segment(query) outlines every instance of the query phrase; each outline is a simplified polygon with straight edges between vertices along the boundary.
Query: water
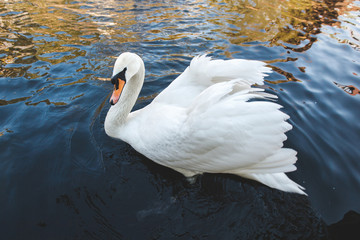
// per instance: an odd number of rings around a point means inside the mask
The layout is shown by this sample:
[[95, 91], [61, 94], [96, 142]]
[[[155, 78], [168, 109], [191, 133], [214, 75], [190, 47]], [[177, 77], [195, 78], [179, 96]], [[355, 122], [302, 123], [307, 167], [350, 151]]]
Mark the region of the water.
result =
[[[359, 94], [355, 91], [360, 88], [360, 30], [359, 1], [279, 1], [225, 1], [218, 0], [160, 1], [60, 1], [11, 1], [0, 2], [0, 206], [0, 225], [3, 239], [277, 239], [327, 239], [333, 231], [328, 232], [330, 225], [341, 220], [348, 211], [360, 212], [360, 155]], [[305, 187], [308, 197], [285, 193], [270, 189], [252, 181], [232, 176], [207, 174], [200, 176], [194, 184], [190, 184], [178, 173], [157, 165], [136, 152], [127, 144], [107, 137], [103, 128], [104, 118], [109, 107], [108, 100], [112, 87], [108, 81], [116, 55], [125, 51], [132, 51], [142, 56], [147, 69], [145, 84], [135, 108], [144, 107], [179, 74], [184, 70], [193, 56], [206, 53], [220, 59], [239, 58], [262, 60], [270, 65], [274, 72], [267, 77], [266, 86], [269, 92], [276, 92], [295, 129], [288, 133], [286, 145], [298, 151], [297, 171], [288, 176]]]

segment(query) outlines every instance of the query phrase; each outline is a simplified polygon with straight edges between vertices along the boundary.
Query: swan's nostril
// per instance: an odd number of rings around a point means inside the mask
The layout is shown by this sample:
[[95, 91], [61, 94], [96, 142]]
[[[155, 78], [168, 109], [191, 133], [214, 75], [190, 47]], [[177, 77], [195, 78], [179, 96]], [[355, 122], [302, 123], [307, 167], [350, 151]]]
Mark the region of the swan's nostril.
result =
[[112, 105], [114, 105], [114, 103], [112, 99], [110, 101], [111, 106]]

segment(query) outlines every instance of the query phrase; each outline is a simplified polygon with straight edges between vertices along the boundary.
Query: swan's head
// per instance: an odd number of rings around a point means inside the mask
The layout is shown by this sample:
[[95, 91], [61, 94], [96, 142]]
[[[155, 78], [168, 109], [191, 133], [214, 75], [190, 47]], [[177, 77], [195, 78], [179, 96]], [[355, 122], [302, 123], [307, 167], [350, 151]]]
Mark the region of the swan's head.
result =
[[137, 85], [140, 85], [140, 89], [142, 87], [142, 83], [144, 76], [144, 64], [141, 58], [137, 55], [133, 53], [125, 52], [120, 55], [115, 62], [114, 66], [113, 73], [111, 80], [112, 84], [114, 84], [114, 89], [112, 95], [110, 99], [110, 104], [113, 105], [118, 102], [122, 92], [126, 89], [128, 85], [131, 85], [130, 82], [136, 82]]

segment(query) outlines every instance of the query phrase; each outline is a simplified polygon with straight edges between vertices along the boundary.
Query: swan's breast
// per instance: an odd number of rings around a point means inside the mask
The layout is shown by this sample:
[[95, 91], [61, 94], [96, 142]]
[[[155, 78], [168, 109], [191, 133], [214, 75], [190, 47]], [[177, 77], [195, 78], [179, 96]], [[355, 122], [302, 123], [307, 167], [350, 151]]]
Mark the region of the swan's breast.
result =
[[152, 103], [146, 107], [137, 111], [133, 112], [129, 115], [129, 120], [123, 130], [123, 140], [127, 142], [136, 150], [152, 160], [163, 165], [165, 164], [161, 162], [165, 159], [176, 159], [182, 153], [181, 144], [186, 136], [186, 127], [184, 124], [186, 117], [186, 110], [183, 108], [161, 103]]

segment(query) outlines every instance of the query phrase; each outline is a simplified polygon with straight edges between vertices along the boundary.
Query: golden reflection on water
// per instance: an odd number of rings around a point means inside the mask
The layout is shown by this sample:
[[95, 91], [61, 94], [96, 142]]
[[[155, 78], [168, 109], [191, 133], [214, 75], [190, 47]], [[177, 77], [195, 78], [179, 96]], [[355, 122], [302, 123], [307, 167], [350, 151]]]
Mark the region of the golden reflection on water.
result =
[[334, 82], [334, 84], [348, 94], [354, 96], [358, 94], [360, 94], [360, 90], [356, 87], [352, 85], [343, 85], [336, 82]]
[[[201, 1], [194, 1], [190, 6], [186, 5], [167, 6], [161, 2], [145, 4], [145, 10], [139, 13], [133, 11], [136, 6], [135, 1], [121, 1], [121, 11], [110, 11], [120, 5], [118, 1], [106, 1], [78, 2], [74, 4], [65, 0], [54, 0], [42, 1], [30, 0], [24, 2], [11, 0], [12, 4], [0, 4], [1, 7], [12, 11], [23, 11], [22, 15], [18, 13], [15, 18], [11, 15], [1, 18], [1, 36], [5, 35], [14, 38], [20, 38], [12, 32], [4, 32], [8, 27], [20, 33], [29, 34], [33, 36], [46, 35], [56, 36], [59, 41], [53, 41], [47, 42], [43, 40], [43, 45], [38, 44], [36, 50], [37, 56], [54, 51], [64, 52], [75, 50], [70, 46], [65, 46], [64, 41], [68, 43], [70, 38], [72, 43], [84, 45], [88, 45], [99, 40], [100, 36], [115, 37], [117, 42], [169, 40], [181, 39], [190, 35], [194, 37], [206, 34], [206, 30], [197, 32], [178, 32], [174, 34], [167, 34], [168, 30], [188, 27], [191, 23], [195, 26], [213, 24], [212, 31], [220, 33], [227, 37], [232, 44], [245, 44], [251, 42], [269, 43], [271, 45], [281, 45], [294, 51], [306, 51], [316, 39], [312, 36], [319, 33], [322, 24], [335, 24], [339, 13], [344, 14], [350, 9], [346, 8], [349, 1], [345, 4], [338, 4], [332, 1], [294, 0], [285, 1], [281, 0], [268, 1], [264, 0], [243, 1], [233, 0], [208, 0], [208, 7]], [[136, 35], [142, 29], [134, 29], [133, 27], [138, 21], [154, 24], [154, 28], [148, 30], [148, 39], [138, 39]], [[204, 21], [191, 22], [178, 20], [200, 16]], [[8, 49], [15, 46], [8, 42], [2, 42], [0, 50]], [[300, 48], [284, 45], [286, 43], [293, 45], [300, 45], [305, 39], [310, 42]], [[18, 57], [25, 53], [20, 45], [16, 45]], [[33, 48], [32, 44], [28, 43], [22, 48]], [[15, 62], [10, 58], [2, 60], [8, 63]], [[116, 26], [121, 26], [121, 35], [117, 31]], [[202, 36], [209, 40], [213, 39], [209, 36]], [[73, 55], [84, 54], [80, 51]], [[54, 63], [60, 60], [50, 60]], [[208, 14], [213, 11], [214, 15]]]
[[[209, 0], [213, 3], [212, 6], [223, 9], [229, 16], [225, 18], [227, 24], [223, 24], [225, 28], [219, 31], [230, 38], [231, 43], [236, 44], [244, 44], [255, 41], [264, 43], [268, 42], [271, 45], [281, 45], [294, 51], [305, 51], [311, 47], [312, 43], [316, 40], [312, 35], [320, 33], [321, 24], [330, 24], [334, 23], [338, 15], [333, 5], [325, 1], [299, 0], [287, 0], [289, 1], [277, 0], [270, 1], [262, 0], [245, 1], [225, 0]], [[293, 45], [299, 45], [305, 40], [310, 41], [303, 47], [299, 48], [283, 45], [286, 43]], [[217, 23], [220, 24], [221, 19], [217, 19]], [[218, 3], [225, 3], [221, 5]]]
[[[184, 37], [183, 32], [167, 36], [166, 29], [179, 29], [186, 24], [205, 25], [211, 23], [217, 26], [213, 31], [226, 35], [233, 44], [244, 44], [255, 41], [265, 43], [278, 44], [287, 43], [298, 45], [305, 39], [312, 39], [311, 35], [319, 33], [322, 24], [338, 24], [337, 17], [350, 11], [359, 10], [356, 6], [348, 7], [352, 0], [346, 0], [346, 2], [302, 0], [275, 0], [271, 1], [261, 0], [246, 1], [232, 0], [208, 0], [208, 7], [201, 1], [195, 1], [190, 5], [184, 5], [168, 6], [161, 2], [145, 4], [146, 8], [140, 13], [133, 11], [137, 6], [134, 1], [121, 1], [121, 11], [111, 11], [120, 5], [118, 1], [106, 1], [78, 2], [74, 4], [65, 0], [52, 0], [42, 1], [31, 0], [23, 2], [11, 0], [12, 4], [0, 4], [1, 7], [11, 11], [25, 11], [15, 17], [11, 16], [2, 17], [1, 22], [2, 31], [8, 27], [34, 36], [39, 35], [55, 35], [62, 40], [68, 40], [71, 36], [71, 41], [86, 44], [99, 40], [99, 36], [111, 36], [117, 33], [114, 26], [122, 26], [122, 36], [116, 36], [118, 41], [124, 42], [141, 40], [146, 41], [160, 39], [165, 40], [170, 39], [174, 40]], [[149, 24], [156, 23], [175, 23], [177, 25], [165, 24], [158, 28], [154, 27], [147, 32], [155, 34], [148, 39], [139, 39], [134, 36], [140, 29], [131, 28], [139, 21]], [[179, 22], [179, 20], [198, 16], [204, 18], [204, 22]], [[38, 52], [45, 53], [54, 48], [62, 46], [61, 42], [56, 45], [39, 47]], [[192, 36], [199, 36], [204, 32], [194, 32]], [[93, 36], [90, 38], [84, 37], [84, 33]], [[10, 47], [3, 43], [2, 49]], [[69, 50], [68, 47], [60, 50]]]
[[[72, 63], [75, 58], [88, 56], [97, 43], [102, 43], [106, 46], [106, 41], [119, 43], [139, 42], [148, 43], [173, 41], [184, 39], [201, 39], [204, 44], [208, 41], [219, 40], [227, 40], [212, 44], [210, 51], [221, 49], [227, 57], [231, 57], [232, 53], [228, 51], [229, 46], [225, 42], [236, 45], [260, 44], [268, 47], [275, 46], [281, 46], [289, 51], [300, 52], [308, 50], [316, 40], [316, 36], [324, 25], [342, 28], [349, 28], [349, 24], [344, 26], [336, 20], [340, 14], [346, 16], [350, 13], [360, 9], [349, 0], [341, 2], [326, 0], [322, 1], [304, 0], [275, 0], [271, 1], [263, 0], [195, 0], [187, 4], [171, 4], [160, 2], [145, 3], [133, 1], [107, 1], [95, 0], [91, 2], [83, 1], [74, 2], [66, 0], [39, 0], [18, 1], [14, 0], [0, 3], [0, 11], [7, 14], [2, 15], [0, 19], [0, 74], [5, 77], [18, 77], [22, 76], [28, 79], [35, 79], [47, 77], [50, 67], [60, 63]], [[58, 88], [86, 82], [88, 75], [80, 79], [70, 82], [60, 82], [69, 76], [51, 77], [51, 81], [59, 81]], [[277, 83], [287, 81], [300, 81], [294, 75], [279, 68], [272, 66], [274, 71], [284, 76], [287, 80], [271, 81]], [[331, 35], [339, 40], [348, 43], [355, 48], [359, 46], [356, 40], [359, 34], [351, 29], [353, 39]], [[26, 96], [8, 100], [1, 100], [0, 105], [5, 105], [27, 100], [32, 96]], [[296, 61], [296, 58], [272, 59], [267, 64], [278, 62]], [[47, 99], [39, 101], [49, 104], [63, 104], [64, 102], [51, 101]], [[38, 62], [48, 63], [35, 67], [31, 65]], [[112, 59], [101, 59], [111, 65]], [[99, 66], [92, 66], [95, 72]], [[82, 66], [79, 71], [90, 66]], [[49, 83], [46, 88], [54, 86]], [[45, 88], [41, 87], [35, 94]]]
[[[276, 44], [289, 43], [297, 46], [305, 39], [312, 40], [311, 34], [316, 34], [320, 32], [321, 23], [332, 24], [338, 15], [334, 4], [309, 0], [291, 0], [287, 1], [279, 0], [270, 1], [262, 0], [246, 1], [224, 0], [208, 0], [209, 7], [205, 7], [204, 1], [194, 1], [192, 5], [165, 6], [162, 2], [146, 4], [145, 10], [139, 13], [133, 11], [136, 6], [134, 1], [121, 1], [121, 11], [110, 11], [120, 5], [118, 1], [105, 1], [79, 2], [75, 4], [65, 0], [58, 0], [42, 1], [30, 0], [24, 2], [12, 0], [12, 4], [0, 4], [1, 7], [11, 11], [23, 11], [22, 15], [18, 13], [15, 18], [11, 15], [1, 18], [2, 34], [10, 35], [3, 30], [10, 28], [20, 33], [29, 34], [33, 36], [46, 35], [56, 36], [59, 42], [48, 42], [37, 46], [38, 55], [51, 52], [55, 49], [60, 52], [73, 50], [73, 47], [65, 46], [63, 41], [81, 44], [88, 45], [99, 40], [100, 36], [110, 36], [116, 35], [116, 41], [123, 42], [135, 41], [174, 40], [190, 35], [197, 36], [204, 35], [204, 32], [178, 32], [174, 34], [167, 34], [167, 30], [189, 27], [190, 24], [207, 26], [210, 22], [216, 26], [212, 30], [227, 36], [232, 44], [244, 44], [255, 41], [265, 43]], [[154, 28], [148, 30], [149, 39], [138, 39], [136, 35], [142, 29], [134, 29], [133, 26], [139, 21], [154, 24]], [[179, 20], [191, 17], [202, 17], [204, 21], [191, 22]], [[11, 47], [11, 43], [2, 43], [1, 50]], [[116, 26], [121, 26], [121, 34], [117, 33]], [[25, 48], [31, 48], [31, 44], [26, 44]], [[213, 11], [215, 16], [206, 14]], [[167, 23], [160, 26], [155, 24]]]

